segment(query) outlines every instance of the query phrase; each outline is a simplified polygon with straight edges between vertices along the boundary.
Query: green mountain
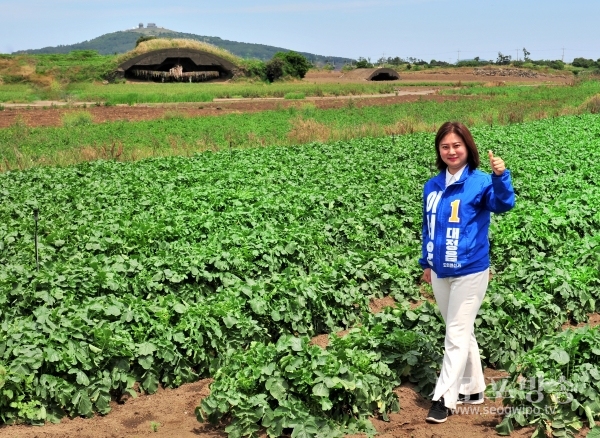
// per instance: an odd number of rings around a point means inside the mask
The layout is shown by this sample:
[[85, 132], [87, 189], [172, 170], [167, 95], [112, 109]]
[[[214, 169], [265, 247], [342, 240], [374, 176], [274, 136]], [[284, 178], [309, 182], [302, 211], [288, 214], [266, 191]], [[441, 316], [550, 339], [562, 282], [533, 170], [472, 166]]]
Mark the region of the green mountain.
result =
[[[248, 59], [254, 58], [265, 61], [271, 59], [277, 51], [288, 51], [288, 49], [260, 44], [247, 43], [225, 40], [218, 37], [203, 36], [187, 33], [182, 33], [159, 27], [141, 28], [110, 33], [90, 40], [70, 45], [66, 45], [14, 52], [14, 54], [65, 54], [75, 50], [94, 50], [104, 55], [124, 53], [133, 49], [138, 38], [142, 35], [158, 36], [168, 38], [181, 38], [197, 40], [209, 43], [227, 50], [237, 56]], [[353, 61], [349, 58], [319, 55], [305, 52], [299, 52], [316, 65], [320, 66], [331, 62], [337, 67]]]

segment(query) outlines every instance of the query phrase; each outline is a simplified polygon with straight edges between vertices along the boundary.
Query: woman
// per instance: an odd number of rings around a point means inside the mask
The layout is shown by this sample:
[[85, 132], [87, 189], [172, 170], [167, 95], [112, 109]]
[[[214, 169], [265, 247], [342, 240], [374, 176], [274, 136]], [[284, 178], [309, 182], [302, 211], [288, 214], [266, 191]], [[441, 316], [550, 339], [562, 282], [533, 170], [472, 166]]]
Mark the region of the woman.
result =
[[491, 167], [494, 172], [490, 175], [479, 171], [479, 155], [471, 133], [461, 122], [447, 122], [440, 127], [435, 138], [435, 144], [437, 157], [436, 164], [440, 172], [425, 184], [424, 193], [422, 258], [418, 261], [424, 270], [422, 279], [431, 284], [439, 308], [446, 325], [445, 348], [442, 368], [433, 395], [433, 404], [426, 418], [428, 422], [441, 423], [445, 421], [451, 409], [455, 409], [457, 403], [483, 404], [483, 393], [485, 386], [478, 345], [474, 333], [474, 322], [487, 288], [489, 277], [489, 249], [488, 232], [490, 221], [490, 212], [499, 213], [506, 212], [514, 206], [515, 200], [510, 174], [501, 158], [493, 156], [492, 150], [488, 152]]

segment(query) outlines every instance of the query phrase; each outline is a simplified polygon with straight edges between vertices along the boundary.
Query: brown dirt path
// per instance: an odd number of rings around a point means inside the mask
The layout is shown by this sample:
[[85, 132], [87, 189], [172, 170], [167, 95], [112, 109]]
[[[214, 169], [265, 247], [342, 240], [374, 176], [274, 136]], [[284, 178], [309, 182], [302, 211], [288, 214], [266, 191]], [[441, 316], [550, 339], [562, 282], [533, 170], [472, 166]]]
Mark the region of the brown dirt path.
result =
[[207, 103], [159, 105], [140, 104], [132, 106], [124, 105], [110, 107], [100, 106], [76, 107], [27, 107], [23, 108], [5, 107], [4, 111], [0, 111], [0, 128], [6, 128], [19, 122], [31, 127], [54, 126], [62, 126], [62, 118], [66, 113], [86, 111], [92, 115], [93, 122], [98, 123], [121, 120], [134, 121], [151, 120], [175, 116], [193, 117], [214, 116], [235, 113], [249, 113], [294, 107], [301, 108], [307, 105], [313, 105], [319, 109], [340, 108], [348, 106], [351, 100], [353, 107], [380, 106], [425, 100], [430, 100], [438, 102], [451, 101], [468, 98], [464, 96], [444, 96], [433, 94], [406, 94], [404, 95], [385, 95], [381, 97], [361, 97], [317, 98], [294, 101], [281, 99], [256, 99], [219, 101]]

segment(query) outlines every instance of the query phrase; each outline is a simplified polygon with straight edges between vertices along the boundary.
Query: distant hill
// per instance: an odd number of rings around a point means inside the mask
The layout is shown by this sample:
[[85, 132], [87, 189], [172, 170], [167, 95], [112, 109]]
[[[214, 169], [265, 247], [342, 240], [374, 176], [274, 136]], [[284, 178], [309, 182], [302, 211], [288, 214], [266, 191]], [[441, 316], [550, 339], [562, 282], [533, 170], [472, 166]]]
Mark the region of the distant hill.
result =
[[[227, 50], [237, 56], [248, 59], [259, 59], [265, 61], [269, 60], [277, 51], [288, 51], [288, 49], [260, 44], [247, 43], [225, 40], [218, 37], [204, 36], [178, 32], [158, 27], [147, 27], [109, 33], [90, 40], [70, 45], [66, 45], [14, 52], [14, 54], [65, 54], [75, 50], [95, 50], [99, 53], [105, 55], [124, 53], [133, 49], [138, 38], [142, 35], [149, 35], [170, 38], [181, 38], [197, 40], [209, 43]], [[350, 58], [320, 55], [304, 52], [299, 52], [316, 65], [321, 66], [329, 62], [338, 67], [351, 62]]]

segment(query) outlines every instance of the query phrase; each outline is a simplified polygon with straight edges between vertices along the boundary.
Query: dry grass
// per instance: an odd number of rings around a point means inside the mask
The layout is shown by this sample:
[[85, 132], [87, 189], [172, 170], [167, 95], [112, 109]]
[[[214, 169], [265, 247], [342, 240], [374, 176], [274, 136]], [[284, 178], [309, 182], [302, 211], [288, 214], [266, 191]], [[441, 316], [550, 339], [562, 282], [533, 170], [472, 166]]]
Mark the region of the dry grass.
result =
[[172, 48], [184, 48], [204, 51], [223, 58], [231, 62], [235, 65], [239, 66], [242, 60], [229, 52], [228, 51], [207, 43], [188, 39], [174, 39], [159, 38], [151, 40], [145, 41], [141, 43], [134, 49], [122, 55], [117, 59], [117, 63], [121, 64], [126, 61], [142, 54], [156, 50]]
[[411, 134], [417, 132], [426, 132], [431, 130], [431, 127], [426, 125], [423, 122], [412, 119], [404, 119], [398, 121], [393, 125], [384, 126], [383, 130], [386, 135], [398, 135]]
[[489, 114], [485, 114], [482, 116], [484, 121], [488, 126], [493, 127], [494, 123], [494, 115], [490, 113]]
[[579, 114], [583, 113], [600, 114], [600, 94], [596, 94], [585, 101], [577, 108]]
[[498, 122], [501, 124], [511, 124], [520, 123], [524, 122], [525, 116], [525, 110], [520, 107], [514, 107], [508, 110], [503, 110], [499, 112], [498, 117]]
[[505, 86], [507, 82], [503, 81], [496, 81], [494, 82], [487, 82], [482, 85], [485, 87], [496, 87]]
[[311, 119], [306, 119], [299, 117], [292, 121], [292, 127], [287, 136], [288, 144], [303, 144], [313, 142], [325, 142], [349, 140], [355, 138], [374, 137], [409, 134], [417, 132], [435, 132], [436, 126], [412, 119], [407, 119], [399, 120], [392, 125], [381, 125], [374, 123], [368, 123], [349, 127], [339, 128], [331, 127]]
[[41, 75], [36, 73], [36, 68], [33, 60], [24, 56], [16, 56], [6, 59], [0, 59], [0, 86], [5, 82], [2, 78], [2, 76], [15, 76], [20, 77], [23, 82], [28, 82], [43, 87], [49, 87], [55, 79], [49, 75]]
[[300, 117], [291, 121], [292, 127], [287, 136], [288, 140], [291, 144], [302, 144], [316, 141], [327, 142], [331, 137], [332, 133], [332, 129], [329, 127], [312, 119], [304, 119]]
[[[0, 174], [7, 171], [22, 170], [42, 166], [59, 166], [59, 167], [100, 160], [126, 162], [135, 161], [148, 158], [174, 156], [185, 156], [189, 157], [196, 153], [210, 151], [216, 152], [220, 150], [219, 146], [210, 140], [201, 139], [191, 144], [184, 141], [178, 137], [173, 136], [168, 138], [168, 147], [157, 148], [141, 147], [126, 147], [119, 141], [114, 141], [109, 144], [99, 144], [83, 145], [74, 149], [56, 151], [51, 154], [40, 156], [26, 156], [17, 148], [13, 148], [11, 158], [4, 157], [0, 164]], [[258, 142], [260, 146], [264, 145], [264, 140], [263, 143]]]

